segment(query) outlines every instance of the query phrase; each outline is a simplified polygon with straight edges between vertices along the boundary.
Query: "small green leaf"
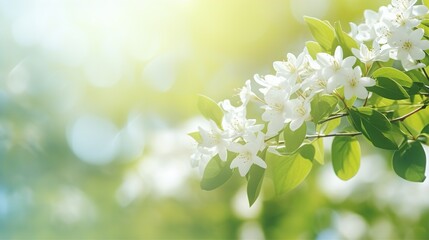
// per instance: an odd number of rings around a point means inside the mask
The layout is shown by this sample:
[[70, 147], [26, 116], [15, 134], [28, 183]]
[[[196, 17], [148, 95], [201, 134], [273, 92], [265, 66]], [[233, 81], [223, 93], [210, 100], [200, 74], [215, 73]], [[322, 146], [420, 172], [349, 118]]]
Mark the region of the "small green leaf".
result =
[[319, 125], [317, 126], [321, 126], [319, 128], [319, 132], [326, 134], [328, 134], [332, 132], [334, 130], [339, 126], [341, 122], [341, 118], [337, 118], [330, 120]]
[[304, 124], [300, 125], [302, 126], [294, 131], [293, 132], [290, 128], [290, 124], [287, 124], [284, 129], [284, 135], [285, 147], [287, 152], [293, 152], [300, 147], [304, 140], [306, 136], [306, 132], [307, 130], [305, 122]]
[[317, 53], [323, 52], [323, 50], [319, 43], [312, 41], [307, 41], [306, 43], [306, 47], [310, 55], [313, 59], [316, 59]]
[[406, 180], [414, 182], [423, 182], [425, 179], [426, 158], [424, 150], [422, 146], [419, 142], [414, 141], [406, 144], [394, 153], [393, 158], [393, 167], [395, 172], [401, 177]]
[[418, 82], [426, 84], [429, 84], [429, 81], [421, 71], [414, 69], [416, 70], [413, 70], [405, 72], [414, 82]]
[[212, 190], [222, 185], [226, 182], [231, 178], [233, 172], [230, 168], [230, 164], [237, 154], [232, 153], [228, 151], [228, 158], [226, 162], [223, 162], [220, 158], [218, 154], [210, 160], [205, 169], [202, 180], [200, 185], [203, 190]]
[[277, 194], [282, 194], [287, 192], [293, 189], [299, 185], [307, 176], [311, 170], [313, 164], [312, 162], [314, 157], [315, 151], [314, 146], [307, 144], [301, 147], [297, 152], [291, 155], [281, 156], [276, 155], [272, 153], [267, 152], [267, 160], [269, 164], [269, 168], [273, 170], [273, 179], [275, 190]]
[[202, 138], [199, 132], [198, 131], [196, 132], [192, 132], [187, 134], [194, 139], [197, 143], [201, 143], [202, 142]]
[[377, 111], [373, 109], [364, 107], [358, 109], [354, 108], [349, 109], [349, 117], [350, 121], [355, 129], [363, 134], [374, 146], [385, 149], [394, 150], [398, 149], [398, 145], [397, 143], [399, 135], [396, 132], [392, 131], [392, 126], [390, 122], [384, 115]]
[[200, 95], [198, 97], [198, 107], [203, 116], [214, 121], [218, 126], [221, 130], [222, 128], [222, 121], [224, 114], [222, 110], [216, 102], [206, 96]]
[[342, 136], [338, 136], [334, 138], [332, 145], [332, 151], [331, 149], [333, 167], [336, 174], [339, 178], [343, 180], [347, 180], [355, 176], [359, 169], [360, 165], [360, 160], [361, 154], [360, 147], [359, 143], [355, 137]]
[[319, 121], [328, 116], [334, 111], [336, 106], [338, 102], [337, 98], [331, 95], [315, 95], [312, 100], [311, 103], [311, 113], [310, 113], [313, 119], [313, 122], [317, 124]]
[[404, 88], [394, 80], [384, 77], [378, 77], [377, 80], [376, 85], [371, 87], [367, 87], [368, 90], [377, 94], [385, 98], [396, 100], [407, 99], [410, 97]]
[[331, 52], [333, 43], [335, 39], [335, 35], [334, 30], [329, 24], [316, 18], [305, 16], [304, 19], [308, 25], [311, 32], [314, 38], [326, 52]]
[[264, 176], [265, 172], [265, 169], [260, 167], [256, 165], [252, 165], [248, 175], [247, 195], [248, 197], [249, 205], [252, 206], [257, 199], [259, 195], [263, 181]]
[[353, 56], [351, 49], [354, 48], [358, 49], [359, 47], [355, 40], [349, 35], [343, 31], [340, 23], [338, 22], [337, 21], [334, 25], [335, 29], [335, 34], [338, 41], [338, 43], [342, 48], [344, 53], [344, 57], [351, 56]]
[[407, 87], [411, 87], [413, 82], [413, 81], [408, 75], [401, 71], [397, 69], [390, 67], [382, 67], [373, 72], [372, 75], [373, 78], [377, 78], [382, 77], [389, 78], [394, 80], [402, 86]]
[[315, 153], [314, 160], [318, 162], [319, 164], [323, 165], [324, 163], [324, 145], [323, 140], [322, 138], [318, 138], [312, 142], [312, 144], [315, 149]]

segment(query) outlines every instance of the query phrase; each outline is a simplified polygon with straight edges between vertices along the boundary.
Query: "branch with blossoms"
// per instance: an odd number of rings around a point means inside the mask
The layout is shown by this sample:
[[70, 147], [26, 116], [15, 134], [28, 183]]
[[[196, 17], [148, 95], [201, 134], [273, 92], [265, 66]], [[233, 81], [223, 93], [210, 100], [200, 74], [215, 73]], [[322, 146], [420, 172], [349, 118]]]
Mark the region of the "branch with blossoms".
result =
[[[199, 109], [208, 120], [209, 128], [201, 128], [190, 134], [198, 144], [194, 153], [191, 157], [193, 166], [199, 168], [202, 175], [201, 189], [211, 190], [221, 186], [238, 170], [239, 175], [247, 178], [247, 190], [250, 206], [258, 197], [266, 171], [270, 170], [276, 192], [282, 194], [298, 186], [310, 172], [313, 164], [325, 164], [323, 138], [332, 137], [331, 160], [335, 174], [342, 180], [348, 180], [356, 174], [360, 165], [360, 144], [356, 137], [363, 136], [375, 147], [393, 151], [392, 165], [396, 174], [409, 181], [420, 182], [425, 180], [426, 157], [422, 145], [429, 143], [429, 112], [425, 110], [429, 102], [429, 79], [426, 66], [429, 62], [429, 39], [429, 13], [427, 5], [416, 5], [416, 0], [392, 0], [391, 4], [381, 7], [377, 12], [370, 10], [364, 11], [365, 22], [358, 25], [350, 22], [351, 32], [345, 33], [339, 23], [332, 24], [309, 16], [305, 18], [315, 41], [308, 41], [299, 55], [288, 53], [285, 61], [276, 61], [272, 64], [276, 74], [263, 76], [255, 75], [253, 81], [247, 80], [239, 95], [239, 105], [233, 105], [229, 99], [217, 103], [206, 96], [200, 96], [198, 102]], [[260, 119], [247, 119], [247, 111], [250, 104], [260, 106]]]

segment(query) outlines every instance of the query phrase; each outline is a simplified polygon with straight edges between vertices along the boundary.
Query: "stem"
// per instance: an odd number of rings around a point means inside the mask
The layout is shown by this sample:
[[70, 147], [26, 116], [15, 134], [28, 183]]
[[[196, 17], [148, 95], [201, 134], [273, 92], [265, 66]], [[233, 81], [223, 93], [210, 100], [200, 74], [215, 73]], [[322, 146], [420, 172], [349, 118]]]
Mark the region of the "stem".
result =
[[[426, 68], [421, 68], [422, 71], [427, 79], [429, 80], [429, 78], [428, 74], [425, 69]], [[417, 61], [420, 63], [421, 63], [421, 61]]]
[[307, 139], [316, 138], [333, 137], [340, 136], [355, 136], [360, 135], [363, 133], [361, 132], [352, 132], [348, 133], [340, 133], [324, 134], [308, 135], [306, 135], [306, 137]]
[[334, 119], [339, 118], [350, 115], [347, 113], [340, 113], [342, 114], [333, 115], [325, 119], [318, 122], [318, 124], [321, 124]]
[[347, 105], [347, 104], [342, 96], [335, 91], [333, 93], [343, 102], [344, 106], [347, 110], [349, 109]]
[[412, 138], [413, 139], [415, 140], [415, 138], [411, 131], [410, 130], [406, 125], [407, 124], [405, 124], [402, 122], [401, 122], [403, 126], [410, 135]]
[[403, 121], [410, 116], [426, 108], [428, 106], [425, 104], [423, 105], [422, 105], [416, 109], [400, 117], [392, 119], [391, 122]]
[[[351, 132], [349, 133], [338, 133], [324, 134], [308, 135], [307, 134], [305, 138], [307, 139], [318, 138], [332, 137], [341, 136], [353, 136], [362, 135], [362, 132]], [[278, 144], [284, 144], [284, 141], [279, 141]]]

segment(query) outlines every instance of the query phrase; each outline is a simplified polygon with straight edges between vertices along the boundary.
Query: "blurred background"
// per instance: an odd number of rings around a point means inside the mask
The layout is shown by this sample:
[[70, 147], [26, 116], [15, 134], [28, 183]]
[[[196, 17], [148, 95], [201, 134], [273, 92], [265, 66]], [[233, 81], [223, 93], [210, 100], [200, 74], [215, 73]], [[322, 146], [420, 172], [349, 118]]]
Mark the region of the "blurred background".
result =
[[299, 53], [311, 36], [303, 21], [304, 15], [341, 22], [346, 30], [350, 21], [359, 22], [363, 20], [363, 9], [376, 9], [390, 1], [324, 0], [239, 0], [227, 1], [205, 0], [0, 0], [0, 239], [231, 239], [369, 239], [427, 238], [429, 234], [429, 185], [405, 182], [394, 174], [390, 165], [390, 151], [377, 152], [364, 141], [362, 166], [357, 176], [348, 182], [343, 182], [336, 177], [329, 162], [323, 166], [315, 166], [308, 179], [297, 189], [283, 196], [275, 196], [269, 179], [265, 180], [262, 195], [252, 208], [248, 207], [244, 179], [236, 176], [220, 189], [209, 192], [200, 190], [198, 170], [190, 167], [190, 157], [195, 143], [185, 134], [194, 130], [204, 121], [197, 113], [196, 94], [202, 93], [218, 101], [235, 96], [239, 88], [256, 73], [263, 74], [273, 73], [271, 62], [285, 58], [287, 52]]

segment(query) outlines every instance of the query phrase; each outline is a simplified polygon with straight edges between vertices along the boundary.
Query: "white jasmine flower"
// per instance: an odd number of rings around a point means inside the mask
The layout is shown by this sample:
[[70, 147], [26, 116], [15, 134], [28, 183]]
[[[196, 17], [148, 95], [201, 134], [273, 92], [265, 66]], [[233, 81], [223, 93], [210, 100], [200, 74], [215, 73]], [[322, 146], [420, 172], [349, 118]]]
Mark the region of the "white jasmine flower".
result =
[[323, 71], [319, 70], [310, 78], [308, 80], [303, 86], [308, 87], [314, 94], [317, 93], [331, 93], [333, 92], [329, 92], [327, 87], [328, 85], [328, 80], [330, 76], [326, 71]]
[[380, 48], [380, 46], [377, 41], [373, 41], [373, 44], [371, 49], [369, 49], [366, 45], [362, 43], [360, 46], [360, 49], [356, 49], [354, 48], [353, 47], [352, 52], [361, 62], [365, 63], [367, 67], [372, 65], [374, 61], [380, 61], [385, 62], [389, 60], [388, 50], [387, 46], [382, 48]]
[[246, 119], [246, 110], [245, 106], [241, 106], [237, 107], [232, 106], [229, 100], [225, 100], [221, 102], [221, 106], [225, 111], [225, 115], [223, 120], [222, 125], [227, 132], [229, 136], [233, 139], [240, 137], [243, 137], [243, 139], [247, 139], [249, 135], [252, 135], [262, 130], [265, 127], [261, 124], [256, 124], [256, 119]]
[[269, 102], [269, 104], [262, 107], [265, 111], [262, 115], [262, 120], [266, 122], [268, 122], [267, 131], [267, 136], [273, 136], [277, 134], [284, 126], [285, 119], [285, 99], [287, 98], [282, 98], [278, 97], [275, 102], [274, 100]]
[[220, 158], [223, 162], [227, 160], [227, 147], [228, 147], [230, 143], [230, 139], [228, 133], [225, 131], [223, 131], [217, 127], [216, 123], [211, 120], [209, 121], [210, 129], [208, 130], [202, 129], [204, 128], [199, 127], [199, 132], [202, 138], [202, 142], [200, 144], [201, 147], [211, 148], [212, 149], [217, 153], [218, 153]]
[[300, 82], [299, 78], [300, 78], [299, 74], [302, 68], [302, 66], [305, 60], [305, 55], [306, 55], [303, 51], [297, 58], [294, 54], [288, 53], [287, 56], [287, 61], [277, 61], [273, 63], [273, 66], [276, 71], [278, 76], [281, 76], [285, 78], [289, 83], [290, 84], [295, 86], [296, 82]]
[[367, 77], [362, 77], [362, 73], [360, 67], [355, 67], [355, 68], [349, 71], [345, 74], [344, 83], [344, 94], [346, 99], [350, 99], [355, 96], [359, 98], [363, 99], [367, 97], [368, 93], [367, 89], [364, 87], [367, 87], [375, 85], [375, 80], [371, 78]]
[[237, 167], [241, 176], [245, 176], [249, 171], [252, 165], [255, 164], [265, 169], [267, 166], [264, 160], [261, 159], [257, 154], [261, 148], [262, 149], [265, 146], [264, 141], [264, 134], [260, 133], [257, 136], [257, 137], [243, 145], [236, 143], [232, 143], [230, 147], [230, 151], [238, 153], [237, 157], [232, 160], [230, 167], [232, 169]]
[[294, 131], [300, 127], [306, 121], [310, 119], [310, 115], [311, 107], [309, 99], [298, 98], [296, 99], [292, 99], [288, 101], [287, 102], [287, 110], [286, 114], [287, 118], [290, 122], [290, 128], [293, 132]]
[[267, 95], [266, 93], [270, 90], [274, 91], [280, 91], [282, 92], [289, 89], [285, 78], [280, 76], [268, 75], [264, 76], [263, 78], [256, 74], [254, 76], [254, 80], [260, 85], [264, 87], [264, 88], [259, 89], [262, 94]]
[[251, 84], [250, 80], [248, 80], [245, 82], [245, 86], [240, 90], [239, 96], [243, 106], [246, 106], [250, 100], [251, 101], [257, 99], [257, 96], [253, 93], [251, 88]]
[[407, 61], [412, 61], [424, 59], [425, 55], [424, 49], [425, 50], [429, 49], [429, 40], [422, 40], [424, 33], [424, 29], [417, 29], [410, 32], [398, 31], [393, 35], [389, 44], [392, 48], [391, 57], [397, 60], [400, 60], [405, 66]]
[[346, 57], [348, 58], [343, 59], [343, 51], [341, 46], [337, 46], [335, 51], [334, 56], [332, 56], [326, 53], [317, 53], [317, 60], [322, 68], [322, 71], [329, 77], [328, 82], [328, 91], [332, 92], [335, 89], [340, 85], [344, 72], [352, 68], [356, 61], [356, 58], [352, 56]]
[[195, 153], [194, 152], [191, 156], [191, 166], [194, 168], [198, 167], [199, 169], [199, 174], [202, 176], [204, 173], [204, 171], [209, 161], [215, 156], [215, 152], [214, 151], [210, 151], [210, 149], [202, 147], [197, 147]]

